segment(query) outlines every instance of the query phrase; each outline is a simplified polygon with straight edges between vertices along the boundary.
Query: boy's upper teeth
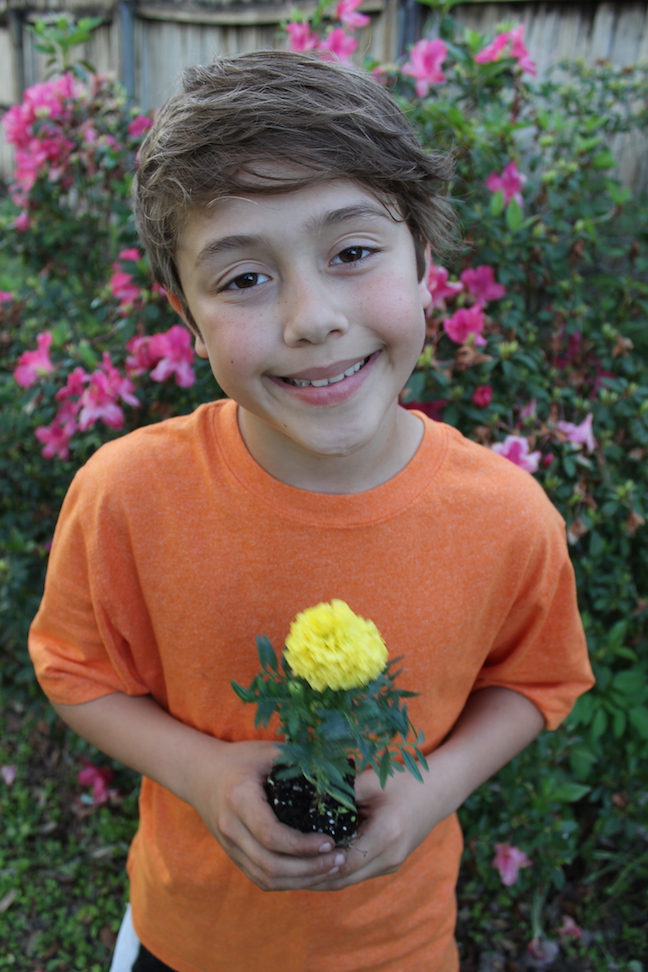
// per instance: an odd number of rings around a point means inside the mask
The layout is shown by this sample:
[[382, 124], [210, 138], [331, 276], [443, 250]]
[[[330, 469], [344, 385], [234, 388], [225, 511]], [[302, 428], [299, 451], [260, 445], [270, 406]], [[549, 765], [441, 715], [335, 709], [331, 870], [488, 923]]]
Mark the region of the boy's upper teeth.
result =
[[295, 379], [287, 378], [286, 381], [298, 387], [304, 387], [308, 386], [319, 387], [323, 387], [340, 381], [355, 374], [363, 365], [367, 359], [362, 359], [338, 375], [328, 378], [315, 380]]

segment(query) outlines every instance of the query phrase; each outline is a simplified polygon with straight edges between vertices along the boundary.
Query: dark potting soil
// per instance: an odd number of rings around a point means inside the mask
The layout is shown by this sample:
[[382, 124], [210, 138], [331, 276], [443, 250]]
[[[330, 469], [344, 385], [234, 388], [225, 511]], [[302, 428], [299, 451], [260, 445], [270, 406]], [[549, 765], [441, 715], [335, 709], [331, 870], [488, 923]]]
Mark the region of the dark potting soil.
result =
[[[283, 767], [278, 763], [268, 776], [264, 784], [269, 803], [278, 819], [283, 823], [305, 833], [316, 832], [325, 834], [333, 838], [336, 844], [344, 844], [349, 842], [357, 832], [359, 816], [357, 810], [353, 812], [341, 805], [328, 794], [317, 796], [315, 788], [303, 775], [289, 779], [275, 779], [275, 773]], [[350, 775], [345, 778], [352, 785], [354, 777]]]

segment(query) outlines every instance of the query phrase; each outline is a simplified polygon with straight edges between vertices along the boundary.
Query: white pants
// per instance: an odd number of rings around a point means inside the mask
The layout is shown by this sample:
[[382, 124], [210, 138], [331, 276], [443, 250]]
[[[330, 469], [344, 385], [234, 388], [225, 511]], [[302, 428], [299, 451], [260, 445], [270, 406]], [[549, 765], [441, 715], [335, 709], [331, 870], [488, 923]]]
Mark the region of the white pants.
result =
[[119, 932], [109, 972], [130, 972], [139, 952], [140, 944], [132, 924], [130, 903], [127, 907]]

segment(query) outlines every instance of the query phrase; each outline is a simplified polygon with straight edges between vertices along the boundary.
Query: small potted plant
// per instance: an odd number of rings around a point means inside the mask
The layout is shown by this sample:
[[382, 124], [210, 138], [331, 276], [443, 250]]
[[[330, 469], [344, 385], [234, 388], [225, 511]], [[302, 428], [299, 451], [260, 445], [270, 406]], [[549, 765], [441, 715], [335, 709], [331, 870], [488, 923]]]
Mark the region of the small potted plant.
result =
[[284, 740], [280, 745], [281, 755], [265, 781], [265, 791], [278, 820], [304, 832], [316, 831], [330, 835], [338, 843], [346, 843], [356, 835], [359, 817], [354, 788], [355, 775], [372, 766], [382, 787], [393, 773], [407, 768], [418, 780], [423, 781], [417, 761], [427, 770], [425, 759], [419, 748], [424, 737], [414, 729], [402, 700], [417, 695], [394, 686], [399, 673], [392, 670], [398, 659], [388, 662], [388, 651], [375, 624], [355, 614], [344, 601], [335, 600], [306, 609], [293, 620], [280, 663], [271, 642], [264, 636], [257, 637], [257, 646], [262, 670], [247, 689], [232, 681], [233, 689], [244, 702], [257, 704], [255, 724], [266, 728], [272, 716], [277, 712]]

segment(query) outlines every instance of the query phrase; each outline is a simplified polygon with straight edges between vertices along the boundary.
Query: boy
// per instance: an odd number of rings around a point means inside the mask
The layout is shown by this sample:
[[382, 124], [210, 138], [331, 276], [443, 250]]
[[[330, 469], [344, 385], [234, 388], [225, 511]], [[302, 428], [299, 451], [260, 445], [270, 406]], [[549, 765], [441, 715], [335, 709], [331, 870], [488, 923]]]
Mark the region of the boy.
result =
[[[141, 151], [135, 194], [136, 218], [155, 273], [229, 399], [201, 406], [193, 415], [150, 426], [103, 447], [76, 477], [60, 515], [43, 603], [31, 631], [31, 649], [40, 680], [63, 720], [105, 752], [142, 773], [141, 824], [129, 857], [133, 922], [143, 948], [134, 968], [184, 972], [405, 972], [457, 972], [454, 890], [462, 841], [454, 812], [471, 792], [532, 740], [545, 724], [553, 729], [591, 682], [562, 522], [532, 477], [450, 429], [399, 407], [398, 398], [424, 345], [427, 253], [445, 240], [452, 221], [437, 192], [448, 174], [444, 161], [424, 153], [390, 96], [370, 78], [307, 55], [264, 52], [246, 55], [187, 72], [184, 91], [162, 109]], [[393, 655], [404, 655], [402, 685], [420, 692], [410, 706], [412, 721], [424, 731], [429, 763], [424, 785], [401, 773], [382, 790], [371, 770], [356, 780], [363, 821], [358, 840], [346, 850], [280, 825], [264, 798], [262, 782], [274, 758], [273, 731], [261, 732], [229, 686], [232, 678], [246, 685], [256, 672], [255, 634], [266, 634], [279, 647], [298, 611], [335, 596], [376, 623]]]

